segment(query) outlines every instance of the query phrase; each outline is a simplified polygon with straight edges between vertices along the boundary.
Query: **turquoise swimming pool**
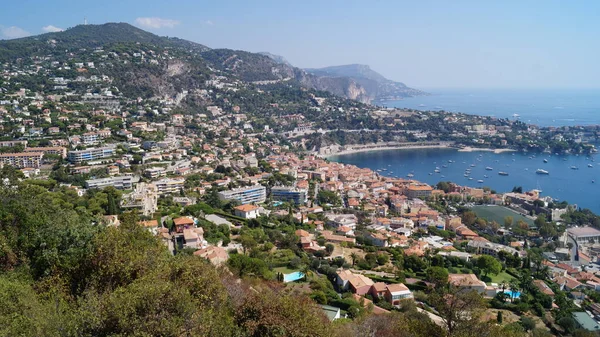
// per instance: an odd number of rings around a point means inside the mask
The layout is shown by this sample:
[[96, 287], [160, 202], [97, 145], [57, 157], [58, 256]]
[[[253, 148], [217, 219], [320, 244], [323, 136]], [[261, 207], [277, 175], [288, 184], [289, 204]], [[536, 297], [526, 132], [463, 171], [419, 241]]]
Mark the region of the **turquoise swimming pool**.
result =
[[521, 293], [519, 291], [505, 290], [504, 293], [508, 295], [511, 298], [520, 298]]
[[304, 277], [304, 273], [298, 271], [288, 274], [284, 274], [283, 278], [283, 282], [287, 283], [289, 282], [293, 282], [301, 279]]

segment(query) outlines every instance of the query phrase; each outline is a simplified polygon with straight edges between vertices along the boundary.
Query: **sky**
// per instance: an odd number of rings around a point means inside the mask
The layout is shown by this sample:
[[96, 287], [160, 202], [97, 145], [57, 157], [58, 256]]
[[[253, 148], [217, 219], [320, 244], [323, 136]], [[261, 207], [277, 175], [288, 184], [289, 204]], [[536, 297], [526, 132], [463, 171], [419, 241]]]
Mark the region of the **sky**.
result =
[[312, 68], [355, 63], [366, 64], [386, 77], [416, 88], [600, 88], [600, 19], [600, 0], [558, 1], [551, 0], [507, 1], [436, 1], [372, 0], [368, 1], [336, 0], [269, 1], [137, 0], [70, 1], [66, 0], [23, 0], [3, 2], [0, 12], [0, 39], [16, 38], [69, 28], [83, 23], [85, 17], [89, 23], [126, 22], [159, 35], [180, 37], [215, 48], [230, 48], [254, 52], [267, 51], [284, 57], [296, 67]]

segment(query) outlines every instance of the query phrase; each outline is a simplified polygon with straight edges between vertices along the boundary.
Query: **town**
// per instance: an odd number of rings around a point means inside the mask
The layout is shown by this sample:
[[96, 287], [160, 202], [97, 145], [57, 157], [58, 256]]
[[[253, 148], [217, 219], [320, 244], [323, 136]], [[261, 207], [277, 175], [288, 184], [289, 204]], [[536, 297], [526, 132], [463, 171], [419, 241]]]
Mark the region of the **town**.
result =
[[327, 160], [327, 155], [353, 150], [408, 146], [470, 146], [556, 153], [592, 153], [600, 131], [599, 127], [542, 128], [515, 120], [441, 112], [392, 109], [362, 104], [319, 91], [278, 86], [284, 80], [266, 83], [248, 82], [230, 74], [228, 68], [197, 76], [199, 87], [192, 90], [174, 88], [170, 95], [159, 97], [144, 92], [145, 83], [128, 84], [115, 74], [125, 67], [166, 68], [171, 77], [182, 76], [187, 65], [178, 61], [183, 52], [175, 48], [159, 48], [144, 44], [122, 44], [27, 57], [0, 62], [0, 160], [7, 189], [16, 175], [21, 183], [70, 196], [103, 226], [119, 228], [126, 217], [134, 213], [137, 223], [158, 240], [171, 255], [188, 255], [230, 271], [236, 278], [275, 282], [287, 292], [307, 296], [331, 320], [358, 320], [367, 316], [407, 312], [429, 318], [434, 326], [454, 334], [468, 321], [492, 322], [506, 330], [550, 334], [600, 331], [600, 218], [586, 210], [516, 187], [511, 191], [495, 191], [444, 182], [431, 186], [409, 178], [386, 177], [383, 173]]

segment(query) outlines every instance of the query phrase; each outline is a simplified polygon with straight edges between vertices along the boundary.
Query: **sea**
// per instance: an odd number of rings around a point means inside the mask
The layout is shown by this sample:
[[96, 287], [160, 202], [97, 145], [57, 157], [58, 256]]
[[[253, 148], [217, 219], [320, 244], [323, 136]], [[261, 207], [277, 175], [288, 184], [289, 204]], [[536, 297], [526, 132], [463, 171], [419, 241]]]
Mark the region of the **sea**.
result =
[[[500, 193], [510, 191], [516, 186], [521, 186], [525, 190], [537, 189], [542, 191], [542, 196], [549, 196], [560, 201], [566, 201], [600, 214], [600, 155], [565, 155], [507, 152], [498, 154], [491, 152], [460, 152], [455, 149], [400, 149], [358, 153], [330, 157], [331, 160], [377, 170], [382, 175], [402, 177], [412, 174], [414, 179], [434, 185], [440, 181], [452, 181], [464, 186], [479, 187], [488, 187]], [[488, 115], [503, 118], [514, 118], [515, 113], [524, 122], [545, 126], [587, 125], [600, 124], [600, 90], [460, 90], [455, 89], [443, 91], [429, 90], [432, 95], [385, 102], [389, 106], [427, 110], [441, 110], [481, 115]], [[536, 174], [537, 169], [547, 170], [549, 174]], [[471, 173], [465, 177], [467, 168]], [[509, 175], [498, 175], [504, 171]]]

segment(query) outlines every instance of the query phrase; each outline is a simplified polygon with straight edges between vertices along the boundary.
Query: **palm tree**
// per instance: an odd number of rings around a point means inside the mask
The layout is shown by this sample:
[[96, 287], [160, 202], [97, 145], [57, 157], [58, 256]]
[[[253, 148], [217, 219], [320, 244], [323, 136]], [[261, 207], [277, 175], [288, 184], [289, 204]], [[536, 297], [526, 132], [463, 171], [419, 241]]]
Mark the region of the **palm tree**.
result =
[[352, 265], [354, 268], [356, 260], [358, 259], [358, 255], [357, 254], [353, 252], [353, 253], [350, 254], [350, 256], [352, 260]]
[[511, 291], [511, 303], [514, 299], [515, 295], [515, 293], [519, 291], [519, 282], [515, 279], [511, 279], [509, 282], [509, 287]]
[[505, 295], [506, 297], [505, 291], [509, 285], [507, 281], [506, 283], [506, 280], [503, 280], [500, 285], [502, 292], [502, 300], [504, 303], [505, 299]]

